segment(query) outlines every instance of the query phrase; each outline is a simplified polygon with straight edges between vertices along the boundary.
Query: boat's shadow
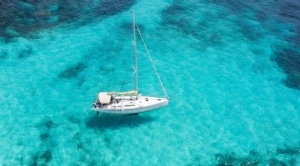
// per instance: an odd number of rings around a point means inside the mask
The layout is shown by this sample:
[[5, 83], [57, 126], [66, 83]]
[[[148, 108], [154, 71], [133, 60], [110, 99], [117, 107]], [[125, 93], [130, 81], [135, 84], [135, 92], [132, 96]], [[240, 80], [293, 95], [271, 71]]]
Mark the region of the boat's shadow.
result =
[[118, 129], [124, 127], [136, 127], [142, 124], [148, 123], [154, 120], [151, 116], [137, 115], [106, 115], [100, 114], [98, 115], [94, 115], [89, 117], [86, 122], [87, 127], [98, 129]]

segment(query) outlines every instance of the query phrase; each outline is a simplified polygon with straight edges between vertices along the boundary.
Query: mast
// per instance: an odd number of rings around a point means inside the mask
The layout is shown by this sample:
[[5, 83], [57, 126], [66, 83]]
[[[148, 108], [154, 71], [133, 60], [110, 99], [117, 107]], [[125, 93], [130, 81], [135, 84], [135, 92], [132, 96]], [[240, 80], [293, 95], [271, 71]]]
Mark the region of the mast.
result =
[[134, 12], [132, 9], [132, 14], [133, 30], [133, 53], [135, 64], [134, 68], [135, 78], [135, 89], [137, 92], [137, 96], [138, 94], [138, 64], [136, 52], [136, 33], [135, 26], [136, 28], [135, 21], [135, 17]]

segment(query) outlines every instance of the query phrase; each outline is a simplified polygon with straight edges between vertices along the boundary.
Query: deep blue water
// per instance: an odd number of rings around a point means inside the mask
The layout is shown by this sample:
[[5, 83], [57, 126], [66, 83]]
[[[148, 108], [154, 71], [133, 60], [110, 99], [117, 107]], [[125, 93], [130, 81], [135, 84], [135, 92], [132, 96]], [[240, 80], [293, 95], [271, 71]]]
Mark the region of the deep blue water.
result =
[[[55, 0], [35, 1], [1, 0], [0, 5], [0, 139], [1, 146], [0, 155], [0, 165], [286, 165], [295, 166], [300, 164], [300, 6], [300, 2], [296, 0], [286, 0], [280, 1], [268, 0], [261, 2], [254, 0], [245, 1], [237, 0], [192, 0], [184, 2], [179, 1], [85, 0], [80, 2]], [[98, 91], [118, 91], [133, 89], [131, 10], [135, 10], [137, 24], [141, 30], [171, 99], [169, 106], [155, 111], [134, 116], [121, 116], [101, 114], [97, 115], [90, 109]], [[138, 43], [140, 93], [150, 95], [162, 95], [158, 82], [145, 54], [140, 41]]]

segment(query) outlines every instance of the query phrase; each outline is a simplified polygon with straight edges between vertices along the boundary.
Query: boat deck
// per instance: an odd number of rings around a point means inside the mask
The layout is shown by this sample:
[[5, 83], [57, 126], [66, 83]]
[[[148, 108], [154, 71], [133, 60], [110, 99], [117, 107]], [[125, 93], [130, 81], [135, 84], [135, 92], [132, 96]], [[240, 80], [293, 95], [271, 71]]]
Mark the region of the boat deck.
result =
[[159, 98], [153, 97], [141, 96], [136, 99], [136, 97], [132, 96], [124, 96], [120, 97], [117, 97], [113, 99], [111, 103], [102, 105], [99, 103], [95, 103], [93, 110], [95, 111], [109, 113], [129, 114], [136, 113], [144, 112], [159, 108], [164, 106], [167, 105], [169, 100], [166, 98]]

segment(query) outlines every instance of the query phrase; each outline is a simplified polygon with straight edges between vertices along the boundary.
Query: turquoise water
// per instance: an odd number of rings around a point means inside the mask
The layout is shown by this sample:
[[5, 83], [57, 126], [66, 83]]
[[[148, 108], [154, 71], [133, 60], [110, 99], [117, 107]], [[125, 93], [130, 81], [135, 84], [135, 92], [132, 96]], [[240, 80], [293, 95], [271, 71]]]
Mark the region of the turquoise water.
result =
[[[262, 2], [222, 1], [189, 1], [185, 2], [156, 0], [151, 2], [145, 1], [87, 1], [74, 3], [54, 1], [41, 5], [25, 2], [8, 5], [8, 1], [1, 4], [1, 8], [9, 10], [14, 9], [27, 11], [27, 17], [21, 12], [0, 17], [1, 30], [0, 47], [0, 140], [1, 144], [0, 157], [0, 165], [237, 165], [300, 165], [300, 159], [300, 66], [299, 17], [300, 3], [293, 0], [279, 2], [267, 1]], [[134, 116], [98, 115], [90, 111], [97, 92], [102, 90], [117, 91], [133, 89], [131, 13], [131, 9], [135, 10], [136, 20], [143, 34], [171, 100], [169, 106], [155, 111]], [[140, 42], [138, 43], [140, 90], [141, 94], [162, 95], [160, 87]]]

